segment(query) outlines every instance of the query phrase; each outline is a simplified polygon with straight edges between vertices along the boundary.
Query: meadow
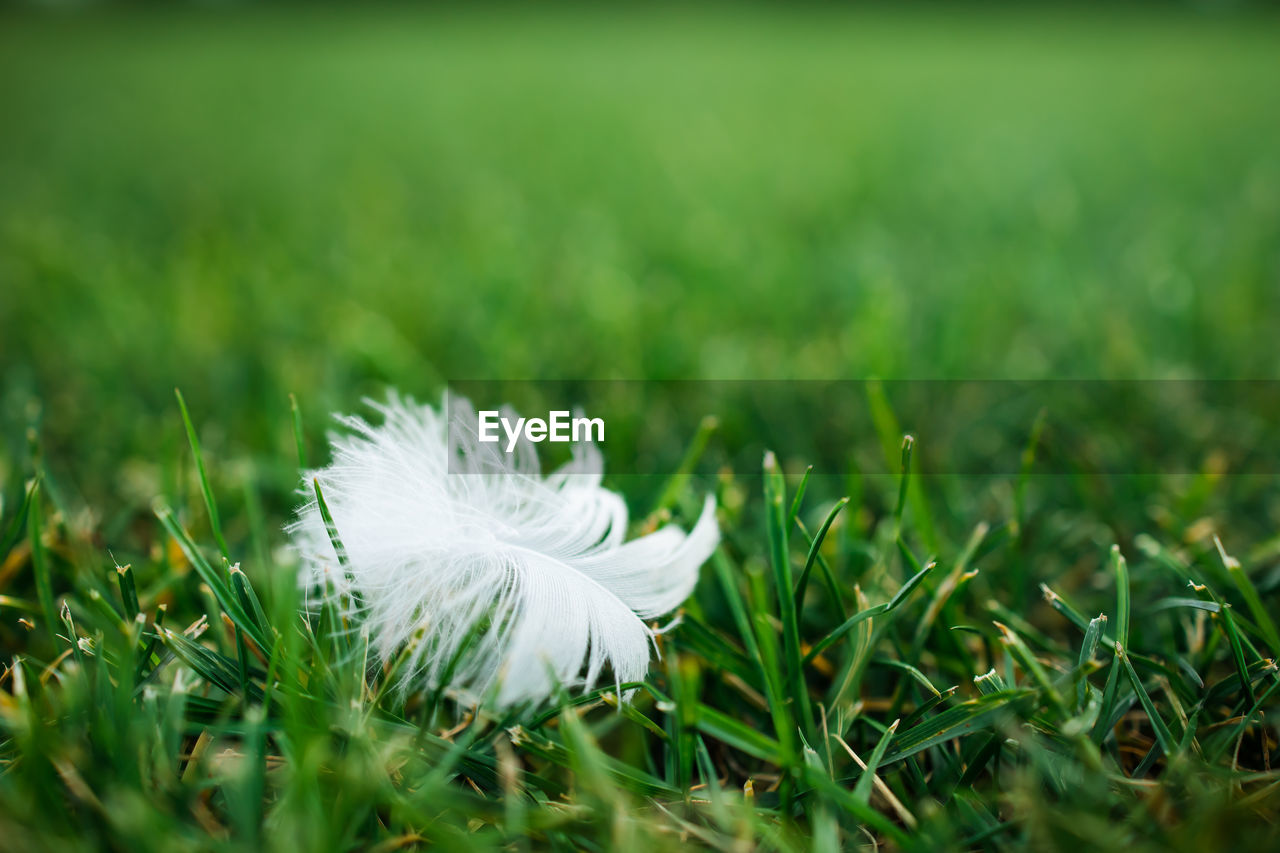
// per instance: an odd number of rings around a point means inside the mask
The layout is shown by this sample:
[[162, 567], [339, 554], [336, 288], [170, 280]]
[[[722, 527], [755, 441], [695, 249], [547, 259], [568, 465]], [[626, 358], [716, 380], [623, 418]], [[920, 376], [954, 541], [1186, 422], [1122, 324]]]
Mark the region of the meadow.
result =
[[404, 695], [329, 612], [303, 618], [285, 526], [299, 502], [299, 457], [323, 465], [332, 418], [393, 387], [427, 401], [461, 380], [933, 380], [1208, 380], [1280, 378], [1280, 17], [1251, 5], [815, 6], [416, 9], [406, 5], [4, 8], [0, 20], [0, 845], [9, 850], [668, 849], [1220, 849], [1275, 846], [1279, 777], [1272, 771], [1280, 646], [1280, 506], [1275, 467], [1230, 468], [1196, 425], [1227, 412], [1188, 411], [1162, 425], [1199, 463], [1109, 476], [1073, 468], [1031, 417], [1003, 449], [1019, 462], [998, 472], [918, 474], [929, 447], [902, 449], [910, 422], [868, 384], [872, 420], [851, 458], [878, 458], [883, 470], [805, 473], [814, 431], [797, 415], [771, 447], [781, 461], [752, 471], [701, 464], [750, 427], [735, 411], [714, 410], [720, 430], [669, 430], [670, 476], [628, 476], [625, 444], [606, 451], [639, 530], [692, 519], [705, 492], [717, 495], [723, 540], [632, 704], [619, 709], [606, 689], [504, 714], [457, 706], [445, 684]]

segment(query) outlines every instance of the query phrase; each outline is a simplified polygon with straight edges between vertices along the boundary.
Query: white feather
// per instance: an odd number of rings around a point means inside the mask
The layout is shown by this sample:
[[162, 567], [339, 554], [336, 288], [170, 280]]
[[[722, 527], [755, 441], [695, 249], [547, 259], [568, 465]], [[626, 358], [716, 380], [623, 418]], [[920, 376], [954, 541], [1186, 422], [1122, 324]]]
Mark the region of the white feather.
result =
[[[475, 413], [468, 402], [452, 394], [439, 409], [391, 396], [386, 405], [372, 404], [384, 417], [377, 427], [358, 417], [340, 417], [349, 433], [331, 438], [333, 462], [305, 475], [303, 492], [311, 497], [289, 529], [303, 562], [302, 583], [347, 604], [359, 599], [360, 611], [348, 615], [362, 621], [380, 658], [387, 660], [409, 645], [408, 673], [434, 687], [473, 631], [476, 637], [463, 651], [448, 685], [474, 701], [495, 689], [498, 706], [545, 700], [559, 684], [590, 687], [608, 666], [616, 683], [640, 680], [647, 674], [654, 632], [645, 622], [674, 610], [691, 594], [700, 568], [719, 542], [713, 498], [708, 497], [699, 519], [688, 535], [672, 525], [625, 543], [628, 512], [621, 497], [601, 486], [603, 462], [594, 444], [575, 444], [572, 462], [548, 475], [542, 476], [534, 449], [524, 442], [508, 455], [499, 444], [478, 442]], [[345, 572], [339, 564], [310, 486], [317, 477], [348, 560]]]

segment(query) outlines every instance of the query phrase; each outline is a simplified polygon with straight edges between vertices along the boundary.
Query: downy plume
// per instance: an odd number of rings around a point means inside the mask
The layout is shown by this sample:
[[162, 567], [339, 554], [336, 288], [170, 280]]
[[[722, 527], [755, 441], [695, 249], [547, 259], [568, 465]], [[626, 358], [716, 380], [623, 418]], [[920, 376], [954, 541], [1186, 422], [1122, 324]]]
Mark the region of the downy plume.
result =
[[[353, 621], [368, 631], [373, 649], [386, 662], [408, 648], [403, 685], [438, 686], [457, 657], [447, 686], [472, 702], [496, 689], [495, 702], [501, 706], [546, 700], [557, 685], [591, 687], [607, 666], [616, 684], [643, 679], [648, 670], [655, 631], [645, 622], [675, 610], [689, 595], [719, 539], [713, 498], [707, 497], [700, 517], [688, 535], [673, 525], [625, 542], [628, 514], [623, 498], [601, 485], [603, 466], [599, 450], [592, 444], [574, 444], [571, 462], [544, 476], [533, 448], [523, 441], [513, 453], [477, 439], [476, 414], [468, 401], [450, 394], [438, 409], [392, 395], [386, 404], [369, 403], [383, 418], [376, 426], [357, 416], [339, 417], [347, 432], [331, 437], [332, 463], [304, 474], [303, 493], [308, 499], [288, 529], [302, 560], [302, 584], [338, 602]], [[334, 550], [313, 491], [313, 478], [319, 482], [347, 560], [344, 569]]]

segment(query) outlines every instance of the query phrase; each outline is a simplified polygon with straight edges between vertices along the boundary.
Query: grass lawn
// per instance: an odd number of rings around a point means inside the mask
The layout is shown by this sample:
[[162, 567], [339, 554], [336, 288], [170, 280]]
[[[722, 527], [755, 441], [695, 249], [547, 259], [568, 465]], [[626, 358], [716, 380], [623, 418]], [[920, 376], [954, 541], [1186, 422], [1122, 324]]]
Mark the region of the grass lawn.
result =
[[[1252, 7], [1074, 6], [1051, 10], [911, 4], [908, 8], [491, 9], [420, 11], [407, 6], [10, 9], [0, 12], [0, 847], [7, 850], [366, 849], [844, 849], [1262, 849], [1279, 845], [1275, 657], [1280, 654], [1280, 500], [1274, 471], [1224, 470], [1194, 427], [1203, 411], [1162, 425], [1204, 462], [1188, 470], [1090, 477], [1063, 466], [1029, 419], [1012, 446], [1026, 464], [989, 475], [903, 475], [891, 400], [864, 439], [890, 473], [802, 477], [814, 436], [800, 419], [775, 444], [783, 467], [609, 480], [630, 503], [637, 531], [669, 517], [688, 526], [707, 492], [717, 495], [723, 541], [631, 704], [619, 713], [604, 690], [506, 714], [458, 707], [447, 689], [401, 692], [330, 613], [303, 618], [285, 525], [298, 503], [298, 450], [323, 465], [332, 418], [391, 387], [431, 400], [453, 379], [1280, 379], [1280, 17]], [[673, 428], [664, 450], [677, 460], [699, 437]], [[732, 411], [716, 411], [727, 436], [749, 429]], [[609, 470], [627, 470], [626, 447], [607, 446]]]

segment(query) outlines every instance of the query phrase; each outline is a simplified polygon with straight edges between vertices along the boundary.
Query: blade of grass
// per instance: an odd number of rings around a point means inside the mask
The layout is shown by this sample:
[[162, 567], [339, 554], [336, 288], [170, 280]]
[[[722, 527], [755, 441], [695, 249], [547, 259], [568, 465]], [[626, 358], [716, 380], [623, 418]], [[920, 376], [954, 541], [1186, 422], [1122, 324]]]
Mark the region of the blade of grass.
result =
[[808, 465], [797, 487], [796, 492], [789, 511], [787, 519], [788, 528], [793, 524], [799, 513], [809, 480], [813, 470], [813, 465]]
[[[840, 850], [839, 839], [839, 825], [827, 797], [811, 797], [805, 805], [809, 820], [809, 831], [812, 853], [836, 853]], [[818, 753], [806, 741], [803, 745], [804, 774], [826, 780], [830, 780], [830, 771]]]
[[783, 749], [778, 741], [726, 714], [704, 704], [698, 710], [696, 726], [702, 733], [746, 754], [782, 767], [783, 759]]
[[313, 478], [313, 488], [319, 510], [326, 528], [326, 532], [348, 583], [354, 610], [359, 611], [362, 606], [361, 596], [354, 584], [345, 547], [342, 541], [332, 515], [324, 498], [322, 489], [318, 478]]
[[900, 606], [936, 564], [931, 562], [908, 580], [898, 591], [889, 602], [869, 608], [855, 614], [816, 643], [804, 658], [804, 663], [808, 664], [826, 649], [841, 638], [851, 629], [864, 620], [893, 611]]
[[906, 504], [910, 479], [911, 459], [915, 441], [914, 437], [910, 435], [904, 435], [901, 444], [900, 482], [897, 500], [894, 512], [895, 530], [895, 538], [901, 538], [902, 520]]
[[1202, 595], [1208, 596], [1218, 607], [1215, 621], [1227, 638], [1246, 705], [1252, 705], [1256, 699], [1252, 687], [1252, 681], [1248, 673], [1249, 669], [1244, 652], [1244, 641], [1237, 628], [1231, 605], [1222, 600], [1207, 585], [1196, 584], [1193, 580], [1190, 585], [1193, 590]]
[[[1105, 614], [1101, 614], [1091, 620], [1085, 634], [1078, 660], [1078, 665], [1083, 666], [1093, 660], [1107, 621]], [[1088, 682], [1083, 678], [1077, 686], [1077, 708], [1083, 710], [1088, 693]]]
[[827, 799], [837, 808], [847, 813], [861, 823], [874, 829], [892, 841], [898, 848], [905, 849], [909, 847], [909, 838], [906, 833], [886, 817], [867, 804], [860, 802], [848, 791], [815, 767], [805, 765], [804, 772], [805, 781], [818, 793]]
[[[904, 441], [904, 434], [890, 404], [882, 383], [874, 378], [866, 383], [867, 397], [873, 424], [882, 447], [886, 464], [891, 471], [895, 463], [900, 461], [901, 446]], [[916, 531], [930, 551], [938, 552], [938, 538], [928, 503], [923, 492], [918, 488], [907, 493], [907, 499], [911, 502]], [[896, 530], [900, 532], [900, 525]]]
[[1040, 408], [1032, 424], [1027, 443], [1022, 452], [1020, 469], [1014, 493], [1014, 523], [1016, 527], [1016, 535], [1021, 536], [1025, 524], [1026, 512], [1026, 492], [1035, 461], [1036, 450], [1039, 443], [1047, 415], [1047, 408]]
[[293, 432], [295, 440], [298, 461], [300, 468], [305, 470], [309, 467], [301, 412], [297, 398], [294, 393], [289, 393]]
[[1240, 679], [1246, 702], [1251, 706], [1256, 701], [1252, 686], [1252, 681], [1248, 675], [1248, 666], [1246, 662], [1240, 635], [1231, 612], [1231, 605], [1221, 604], [1221, 609], [1218, 615], [1227, 634], [1232, 654]]
[[28, 481], [23, 500], [19, 507], [17, 512], [11, 520], [2, 539], [0, 539], [0, 563], [2, 563], [11, 551], [17, 544], [27, 529], [27, 518], [32, 501], [37, 489], [38, 479], [33, 477]]
[[[597, 750], [592, 756], [613, 783], [642, 796], [680, 797], [683, 792], [658, 778]], [[580, 753], [546, 737], [537, 735], [527, 729], [517, 726], [509, 731], [512, 744], [521, 750], [563, 767], [572, 769], [578, 764], [577, 757]]]
[[1007, 626], [999, 622], [994, 622], [1001, 635], [1001, 641], [1008, 650], [1039, 687], [1055, 710], [1064, 716], [1068, 715], [1064, 702], [1048, 674], [1018, 634]]
[[812, 729], [807, 688], [803, 675], [803, 667], [800, 650], [798, 620], [791, 569], [784, 504], [785, 483], [775, 455], [770, 451], [764, 457], [764, 487], [767, 510], [767, 529], [770, 559], [773, 565], [777, 599], [783, 630], [784, 676], [786, 680], [786, 694], [793, 703], [796, 717], [803, 731], [808, 732]]
[[59, 622], [58, 614], [54, 601], [48, 555], [43, 542], [43, 528], [42, 507], [39, 497], [35, 493], [39, 485], [33, 484], [27, 515], [28, 529], [31, 551], [31, 560], [38, 600], [45, 623], [45, 628], [51, 637], [56, 633]]
[[1116, 632], [1115, 642], [1126, 649], [1129, 645], [1129, 637], [1131, 606], [1130, 582], [1127, 562], [1123, 556], [1118, 545], [1113, 545], [1110, 552], [1111, 565], [1116, 581], [1117, 609]]
[[941, 691], [935, 696], [928, 698], [901, 720], [902, 726], [908, 728], [916, 724], [925, 716], [939, 705], [952, 699], [958, 689], [958, 685], [954, 685]]
[[579, 707], [606, 702], [606, 697], [620, 691], [624, 693], [635, 690], [645, 691], [658, 702], [668, 705], [673, 704], [672, 700], [657, 688], [647, 682], [624, 682], [619, 685], [611, 685], [594, 689], [583, 694], [570, 697], [563, 702], [540, 713], [524, 724], [526, 728], [534, 730], [556, 719], [565, 708]]
[[1120, 647], [1113, 647], [1113, 656], [1103, 693], [1098, 717], [1090, 733], [1090, 738], [1095, 745], [1101, 746], [1113, 729], [1119, 688], [1120, 671], [1122, 667], [1119, 652]]
[[1091, 741], [1100, 747], [1113, 729], [1113, 718], [1118, 697], [1120, 672], [1123, 666], [1121, 651], [1127, 646], [1131, 603], [1127, 565], [1117, 545], [1113, 545], [1110, 553], [1112, 570], [1116, 579], [1117, 613], [1116, 635], [1113, 645], [1113, 658], [1103, 694], [1099, 715], [1090, 734]]
[[789, 813], [794, 794], [794, 786], [790, 771], [797, 758], [797, 730], [793, 703], [787, 701], [785, 690], [785, 675], [781, 666], [775, 622], [771, 620], [768, 605], [768, 586], [762, 569], [752, 564], [748, 564], [747, 573], [751, 595], [750, 602], [757, 646], [761, 656], [761, 670], [764, 677], [767, 701], [776, 736], [780, 745], [781, 765], [788, 769], [779, 780], [778, 795], [784, 811]]
[[67, 639], [76, 662], [83, 674], [85, 666], [85, 656], [79, 641], [80, 639], [76, 630], [71, 611], [69, 606], [64, 599], [60, 611], [60, 619], [67, 632]]
[[160, 628], [160, 634], [164, 642], [174, 653], [203, 678], [230, 695], [238, 695], [242, 688], [246, 690], [245, 696], [256, 701], [261, 701], [261, 691], [252, 683], [241, 683], [238, 663], [214, 652], [180, 634], [166, 628]]
[[874, 749], [855, 785], [853, 791], [854, 798], [863, 803], [868, 803], [875, 778], [876, 771], [890, 743], [893, 739], [898, 729], [900, 720], [894, 720], [885, 731]]
[[[831, 568], [819, 550], [816, 554], [816, 564], [819, 570], [831, 601], [840, 613], [841, 619], [847, 618], [847, 613], [841, 591]], [[814, 541], [801, 519], [796, 518], [794, 522], [796, 529], [800, 532], [807, 547], [812, 548]]]
[[762, 666], [760, 652], [741, 593], [733, 577], [733, 566], [722, 548], [717, 548], [712, 557], [712, 566], [729, 607], [733, 620], [748, 656], [756, 666]]
[[870, 661], [873, 665], [886, 667], [899, 670], [910, 676], [927, 690], [936, 698], [942, 694], [921, 670], [914, 666], [898, 660], [887, 658], [880, 658]]
[[241, 605], [227, 577], [222, 573], [215, 570], [202, 554], [188, 533], [176, 520], [168, 507], [160, 505], [155, 508], [156, 516], [168, 533], [176, 542], [200, 577], [212, 592], [218, 604], [237, 626], [244, 630], [260, 649], [271, 648], [265, 636]]
[[968, 571], [969, 564], [981, 543], [986, 537], [990, 527], [983, 521], [975, 527], [966, 545], [953, 566], [935, 590], [923, 617], [917, 624], [912, 643], [914, 658], [919, 659], [930, 630], [952, 594], [964, 583], [976, 575], [978, 570]]
[[[843, 672], [838, 675], [828, 694], [830, 707], [839, 708], [846, 695], [856, 695], [859, 686], [869, 664], [871, 654], [875, 646], [877, 634], [876, 626], [868, 619], [864, 619], [849, 631], [850, 646]], [[859, 585], [854, 586], [854, 604], [862, 612], [870, 610], [869, 602]]]
[[1027, 688], [1012, 688], [981, 696], [961, 703], [896, 736], [892, 744], [892, 749], [881, 762], [882, 766], [905, 759], [922, 751], [982, 729], [995, 718], [1012, 712], [1020, 705], [1036, 695], [1037, 691]]
[[[274, 632], [257, 595], [246, 574], [240, 569], [239, 564], [228, 567], [229, 575], [238, 600], [250, 620], [261, 632], [263, 636], [268, 636]], [[265, 653], [268, 649], [259, 649]]]
[[1256, 588], [1244, 570], [1239, 560], [1227, 554], [1219, 538], [1215, 535], [1214, 540], [1221, 562], [1239, 591], [1265, 640], [1270, 647], [1273, 655], [1280, 654], [1280, 634], [1272, 617], [1265, 607]]
[[1123, 646], [1119, 646], [1118, 651], [1122, 664], [1138, 699], [1144, 710], [1155, 733], [1156, 738], [1166, 755], [1172, 757], [1176, 752], [1176, 746], [1173, 736], [1158, 713], [1152, 700], [1142, 684], [1141, 680], [1124, 650]]
[[139, 612], [139, 603], [136, 590], [134, 575], [130, 563], [123, 566], [116, 565], [117, 578], [126, 618], [130, 620], [135, 619]]
[[602, 696], [604, 704], [616, 709], [620, 715], [632, 721], [663, 741], [667, 741], [669, 737], [668, 733], [659, 725], [629, 702], [619, 702], [616, 693], [607, 693]]
[[124, 635], [130, 635], [132, 622], [126, 620], [116, 608], [114, 604], [101, 594], [98, 589], [90, 588], [86, 593], [86, 597], [91, 608], [100, 616]]
[[682, 631], [673, 636], [673, 642], [679, 647], [696, 653], [715, 669], [725, 674], [736, 675], [748, 684], [758, 688], [762, 685], [757, 668], [758, 664], [699, 619], [686, 612], [680, 626]]
[[832, 524], [839, 513], [849, 503], [849, 498], [845, 497], [837, 501], [812, 540], [803, 570], [797, 583], [794, 597], [796, 611], [801, 610], [809, 577], [818, 556], [819, 550]]
[[208, 478], [199, 440], [181, 391], [175, 387], [175, 395], [180, 408], [188, 439], [196, 463], [198, 475], [212, 530], [215, 539], [224, 558], [230, 561], [230, 553], [222, 531], [219, 513]]
[[718, 427], [718, 418], [709, 414], [701, 419], [699, 426], [676, 471], [667, 481], [653, 509], [653, 514], [674, 506], [681, 494], [688, 486], [694, 469], [705, 451], [711, 436]]

